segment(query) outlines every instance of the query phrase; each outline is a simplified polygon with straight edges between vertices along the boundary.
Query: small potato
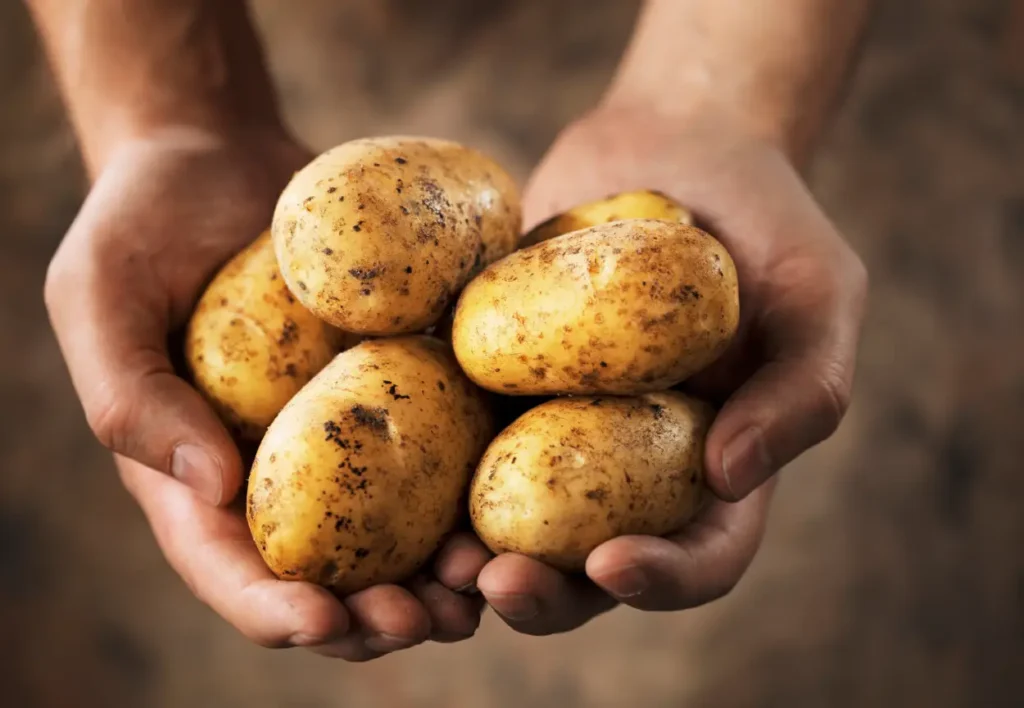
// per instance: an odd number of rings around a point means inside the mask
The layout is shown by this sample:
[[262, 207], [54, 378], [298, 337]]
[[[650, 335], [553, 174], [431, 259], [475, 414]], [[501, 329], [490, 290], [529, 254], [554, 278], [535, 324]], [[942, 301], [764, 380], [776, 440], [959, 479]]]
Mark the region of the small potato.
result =
[[299, 304], [286, 287], [277, 267], [269, 230], [225, 265], [212, 281], [200, 299], [187, 327], [185, 343], [186, 362], [195, 386], [200, 390], [240, 441], [258, 442], [275, 416], [298, 391], [342, 349], [355, 343], [355, 338], [323, 323]]
[[367, 341], [339, 355], [289, 403], [271, 425], [257, 453], [248, 484], [247, 515], [250, 530], [266, 563], [278, 577], [318, 583], [344, 595], [375, 585], [408, 579], [433, 553], [464, 511], [465, 492], [475, 465], [495, 430], [483, 393], [464, 376], [444, 344], [431, 337], [419, 336]]
[[613, 221], [638, 218], [658, 219], [693, 225], [693, 216], [691, 212], [670, 197], [660, 192], [652, 190], [638, 190], [613, 195], [604, 199], [574, 207], [539, 224], [523, 237], [520, 243], [520, 248], [524, 248], [570, 232]]
[[475, 532], [494, 553], [517, 552], [569, 572], [583, 570], [588, 555], [599, 545], [615, 537], [634, 534], [662, 536], [682, 528], [697, 512], [704, 498], [703, 444], [714, 413], [708, 405], [677, 392], [668, 391], [633, 397], [586, 397], [549, 400], [526, 413], [496, 437], [480, 461], [470, 488], [470, 513]]
[[658, 220], [638, 219], [618, 221], [567, 234], [516, 252], [486, 269], [465, 288], [457, 304], [452, 336], [454, 352], [468, 376], [485, 389], [511, 395], [590, 394], [634, 394], [672, 387], [712, 363], [727, 349], [739, 323], [738, 281], [734, 263], [720, 242], [695, 227]]
[[295, 175], [278, 200], [272, 227], [277, 256], [289, 288], [304, 305], [326, 321], [349, 332], [374, 335], [420, 332], [436, 322], [470, 277], [483, 266], [511, 252], [517, 243], [521, 221], [519, 194], [513, 179], [488, 157], [453, 142], [426, 138], [392, 137], [352, 141], [323, 153]]

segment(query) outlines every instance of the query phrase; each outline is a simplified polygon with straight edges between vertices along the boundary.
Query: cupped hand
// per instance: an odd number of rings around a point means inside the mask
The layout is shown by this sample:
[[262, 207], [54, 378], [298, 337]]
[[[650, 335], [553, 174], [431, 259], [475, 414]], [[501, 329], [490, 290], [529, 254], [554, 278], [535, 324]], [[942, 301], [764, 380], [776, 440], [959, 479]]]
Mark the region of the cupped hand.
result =
[[532, 177], [523, 199], [527, 227], [577, 204], [631, 189], [657, 189], [673, 197], [695, 212], [698, 222], [724, 243], [736, 262], [740, 281], [741, 326], [733, 345], [721, 360], [686, 384], [687, 389], [722, 405], [707, 439], [705, 462], [707, 482], [716, 497], [689, 526], [669, 538], [621, 537], [594, 549], [586, 564], [586, 577], [569, 577], [528, 558], [508, 553], [491, 560], [478, 577], [478, 587], [497, 612], [515, 629], [535, 635], [570, 630], [620, 602], [644, 610], [677, 610], [701, 605], [727, 594], [741, 578], [757, 551], [765, 525], [776, 471], [835, 431], [848, 406], [867, 285], [865, 268], [810, 195], [797, 169], [778, 146], [736, 128], [722, 116], [661, 117], [638, 109], [601, 109], [562, 132]]
[[430, 639], [450, 641], [471, 636], [479, 623], [482, 600], [456, 591], [472, 583], [488, 556], [462, 534], [453, 537], [438, 556], [437, 570], [405, 586], [381, 585], [341, 600], [312, 584], [276, 580], [259, 556], [240, 510], [234, 505], [244, 478], [243, 463], [232, 438], [199, 394], [175, 373], [167, 339], [184, 325], [194, 304], [213, 272], [268, 226], [277, 196], [292, 174], [310, 159], [306, 152], [279, 134], [225, 136], [180, 128], [129, 142], [112, 152], [51, 263], [45, 289], [47, 307], [77, 393], [96, 437], [114, 452], [123, 482], [144, 510], [164, 554], [195, 594], [249, 638], [264, 646], [308, 646], [323, 654], [354, 660], [368, 659]]

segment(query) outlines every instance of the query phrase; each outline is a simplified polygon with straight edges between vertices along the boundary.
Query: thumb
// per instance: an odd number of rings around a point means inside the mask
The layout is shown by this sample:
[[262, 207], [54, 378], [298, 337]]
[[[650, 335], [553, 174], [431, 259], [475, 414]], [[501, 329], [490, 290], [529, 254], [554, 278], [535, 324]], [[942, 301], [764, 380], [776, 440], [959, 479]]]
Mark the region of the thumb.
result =
[[709, 434], [705, 453], [708, 484], [718, 497], [728, 501], [741, 500], [804, 451], [829, 437], [837, 428], [848, 406], [850, 386], [848, 376], [838, 363], [809, 358], [768, 362], [729, 399], [717, 417]]
[[97, 249], [95, 240], [71, 233], [51, 265], [46, 284], [46, 300], [51, 320], [89, 424], [99, 440], [114, 452], [171, 475], [195, 490], [205, 500], [216, 505], [227, 503], [237, 492], [242, 481], [241, 460], [231, 437], [202, 397], [175, 373], [167, 352], [169, 301], [158, 285], [159, 281], [136, 257], [104, 258], [93, 255], [100, 250], [119, 254], [120, 248]]
[[772, 355], [726, 402], [709, 431], [705, 452], [708, 484], [718, 497], [728, 501], [742, 500], [775, 473], [806, 450], [829, 437], [838, 427], [850, 403], [862, 301], [859, 289], [854, 288], [848, 297], [835, 299], [836, 307], [826, 307], [827, 301], [807, 299], [802, 306], [776, 309], [770, 320], [758, 323]]

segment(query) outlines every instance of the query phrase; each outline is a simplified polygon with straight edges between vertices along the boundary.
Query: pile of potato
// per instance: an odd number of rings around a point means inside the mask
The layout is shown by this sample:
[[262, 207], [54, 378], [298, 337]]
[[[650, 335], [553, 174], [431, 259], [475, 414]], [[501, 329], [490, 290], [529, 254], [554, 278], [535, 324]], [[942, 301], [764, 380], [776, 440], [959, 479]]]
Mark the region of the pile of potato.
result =
[[[352, 141], [324, 153], [298, 172], [280, 196], [270, 230], [226, 265], [205, 291], [188, 326], [185, 355], [194, 381], [241, 443], [258, 444], [248, 483], [246, 514], [253, 538], [268, 566], [281, 578], [316, 582], [344, 595], [375, 584], [406, 580], [426, 562], [468, 509], [475, 531], [493, 552], [520, 552], [568, 571], [580, 570], [593, 547], [622, 534], [662, 535], [679, 529], [696, 513], [704, 497], [702, 445], [714, 412], [708, 405], [670, 389], [720, 357], [736, 331], [739, 314], [737, 276], [731, 257], [718, 241], [695, 227], [686, 209], [654, 191], [629, 193], [572, 209], [521, 237], [520, 200], [514, 180], [491, 159], [462, 145], [435, 139], [393, 137]], [[499, 433], [496, 422], [511, 398], [544, 397]]]

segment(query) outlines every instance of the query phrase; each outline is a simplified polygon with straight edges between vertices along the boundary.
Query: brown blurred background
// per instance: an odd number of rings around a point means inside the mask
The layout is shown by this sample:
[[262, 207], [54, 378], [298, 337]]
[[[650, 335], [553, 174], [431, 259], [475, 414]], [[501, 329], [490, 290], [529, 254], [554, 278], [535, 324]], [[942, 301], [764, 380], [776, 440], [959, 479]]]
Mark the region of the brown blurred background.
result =
[[[0, 685], [0, 705], [13, 708], [234, 706], [299, 708], [716, 706], [721, 708], [788, 706], [1024, 706], [1024, 139], [1024, 31], [1011, 38], [1006, 0], [887, 0], [875, 22], [857, 78], [811, 177], [814, 190], [871, 268], [874, 286], [855, 404], [838, 436], [795, 463], [784, 475], [764, 549], [736, 593], [707, 609], [669, 616], [619, 610], [568, 636], [538, 639], [514, 635], [489, 615], [476, 639], [456, 646], [427, 646], [368, 665], [349, 666], [297, 651], [275, 652], [252, 647], [192, 597], [161, 559], [141, 515], [120, 488], [108, 457], [90, 438], [46, 321], [40, 294], [46, 265], [86, 188], [72, 138], [24, 11], [17, 0], [0, 1]], [[484, 147], [523, 178], [559, 128], [598, 96], [626, 40], [638, 3], [618, 0], [441, 1], [388, 0], [259, 0], [254, 2], [289, 119], [316, 149], [359, 135], [412, 131], [453, 137]]]

